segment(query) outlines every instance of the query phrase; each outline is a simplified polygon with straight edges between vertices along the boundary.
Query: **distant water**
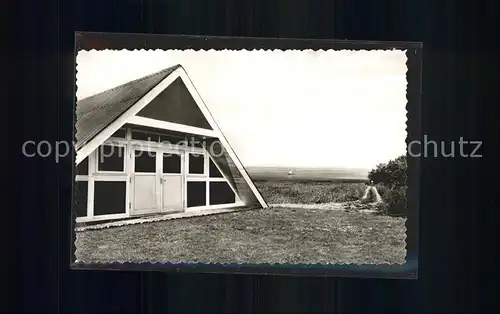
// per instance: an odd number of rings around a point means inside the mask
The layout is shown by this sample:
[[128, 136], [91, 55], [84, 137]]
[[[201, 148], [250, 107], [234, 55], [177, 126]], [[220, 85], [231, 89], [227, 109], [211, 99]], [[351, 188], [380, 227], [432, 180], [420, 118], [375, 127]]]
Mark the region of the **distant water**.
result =
[[[369, 170], [365, 169], [332, 168], [328, 168], [296, 167], [274, 167], [270, 166], [262, 167], [257, 167], [246, 167], [248, 173], [253, 180], [289, 180], [312, 181], [335, 181], [358, 182], [362, 182], [367, 180]], [[293, 172], [291, 176], [288, 173], [291, 168]]]

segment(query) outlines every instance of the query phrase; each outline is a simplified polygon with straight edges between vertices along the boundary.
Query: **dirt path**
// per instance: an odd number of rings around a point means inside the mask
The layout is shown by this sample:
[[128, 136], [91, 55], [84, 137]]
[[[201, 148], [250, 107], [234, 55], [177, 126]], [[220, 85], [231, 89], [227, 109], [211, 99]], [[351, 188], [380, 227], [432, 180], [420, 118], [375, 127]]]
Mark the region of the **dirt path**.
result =
[[269, 204], [270, 207], [289, 208], [313, 209], [337, 210], [344, 210], [342, 203], [331, 203], [311, 204], [288, 204], [282, 203], [284, 204]]

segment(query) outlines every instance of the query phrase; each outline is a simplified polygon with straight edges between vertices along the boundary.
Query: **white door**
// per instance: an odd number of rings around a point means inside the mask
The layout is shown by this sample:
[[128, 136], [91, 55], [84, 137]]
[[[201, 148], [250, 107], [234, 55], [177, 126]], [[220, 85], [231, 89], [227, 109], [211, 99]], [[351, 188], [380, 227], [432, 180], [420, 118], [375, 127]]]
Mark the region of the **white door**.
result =
[[160, 212], [160, 198], [161, 192], [159, 172], [159, 157], [158, 159], [159, 152], [156, 150], [148, 150], [134, 149], [132, 157], [132, 170], [133, 168], [132, 177], [133, 199], [131, 211], [131, 215], [151, 214]]
[[184, 208], [183, 204], [184, 186], [184, 153], [180, 151], [164, 150], [160, 153], [161, 165], [160, 164], [161, 172], [160, 178], [161, 194], [161, 210], [163, 213], [176, 212], [181, 212]]

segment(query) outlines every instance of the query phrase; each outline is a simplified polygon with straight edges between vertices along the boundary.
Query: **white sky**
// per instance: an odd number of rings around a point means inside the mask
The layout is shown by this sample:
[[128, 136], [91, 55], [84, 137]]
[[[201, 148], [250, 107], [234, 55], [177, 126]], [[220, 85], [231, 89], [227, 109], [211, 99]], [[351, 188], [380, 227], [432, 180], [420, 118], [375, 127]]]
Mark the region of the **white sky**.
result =
[[406, 125], [406, 57], [404, 51], [333, 51], [293, 51], [223, 51], [163, 50], [147, 51], [109, 51], [82, 51], [77, 54], [77, 98], [80, 99], [177, 64], [182, 64], [236, 153], [246, 166], [272, 165], [297, 167], [304, 166], [360, 168], [369, 168], [405, 153]]

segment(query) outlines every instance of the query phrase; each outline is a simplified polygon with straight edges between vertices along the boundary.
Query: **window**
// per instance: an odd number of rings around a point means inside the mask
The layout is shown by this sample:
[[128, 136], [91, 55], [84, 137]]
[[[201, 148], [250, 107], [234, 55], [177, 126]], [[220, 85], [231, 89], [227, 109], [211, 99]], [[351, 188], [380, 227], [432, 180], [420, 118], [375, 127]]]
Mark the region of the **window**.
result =
[[86, 181], [76, 181], [74, 187], [75, 187], [74, 194], [74, 201], [73, 199], [74, 206], [74, 210], [76, 217], [86, 217], [87, 215], [87, 204], [88, 186], [88, 182]]
[[126, 213], [126, 182], [122, 181], [94, 181], [94, 216], [102, 215], [115, 214]]
[[98, 171], [115, 172], [124, 172], [124, 147], [120, 146], [108, 145], [102, 145], [98, 150], [97, 159]]
[[187, 207], [204, 206], [206, 205], [206, 186], [207, 182], [203, 181], [190, 181], [192, 182], [187, 182]]
[[134, 155], [135, 167], [135, 172], [150, 173], [155, 173], [156, 171], [156, 154], [155, 152], [145, 151], [136, 150]]
[[[205, 163], [206, 161], [208, 170], [203, 172], [205, 172], [205, 176], [192, 176], [187, 178], [187, 201], [188, 207], [199, 206], [206, 206], [231, 204], [235, 204], [238, 198], [229, 184], [225, 179], [217, 164], [208, 156], [194, 154], [190, 154], [189, 159], [189, 173], [201, 174], [205, 167]], [[207, 195], [207, 186], [209, 189], [209, 195]]]
[[212, 178], [222, 178], [223, 176], [211, 158], [209, 158], [209, 176]]
[[198, 154], [190, 153], [189, 156], [189, 174], [204, 174], [204, 155], [202, 154]]
[[213, 156], [223, 156], [225, 152], [220, 141], [216, 140], [211, 140], [213, 141], [207, 141], [206, 148], [211, 152], [209, 153]]
[[234, 192], [231, 188], [227, 182], [210, 182], [210, 205], [229, 204], [235, 203], [235, 196]]
[[159, 136], [159, 140], [161, 144], [168, 146], [175, 145], [184, 146], [187, 144], [183, 141], [185, 141], [185, 138], [183, 136], [164, 134], [160, 135]]
[[134, 130], [133, 132], [132, 130], [132, 139], [137, 140], [153, 142], [159, 142], [159, 134], [145, 131], [138, 131]]
[[180, 174], [181, 172], [181, 157], [179, 154], [171, 153], [164, 153], [163, 156], [163, 173], [166, 174]]
[[190, 147], [203, 148], [203, 145], [202, 145], [204, 141], [203, 139], [193, 136], [187, 136], [186, 138], [187, 146]]
[[76, 175], [88, 175], [88, 158], [85, 158], [84, 160], [79, 163], [76, 167]]

